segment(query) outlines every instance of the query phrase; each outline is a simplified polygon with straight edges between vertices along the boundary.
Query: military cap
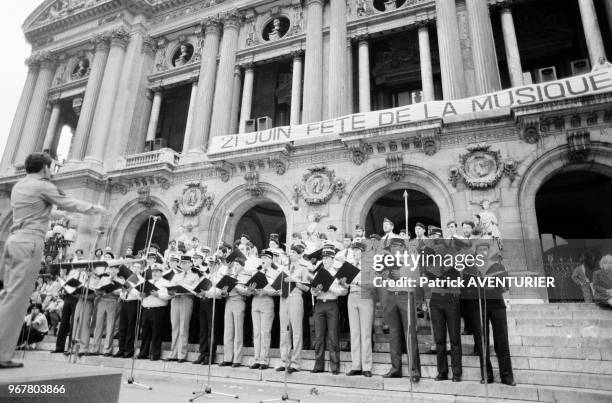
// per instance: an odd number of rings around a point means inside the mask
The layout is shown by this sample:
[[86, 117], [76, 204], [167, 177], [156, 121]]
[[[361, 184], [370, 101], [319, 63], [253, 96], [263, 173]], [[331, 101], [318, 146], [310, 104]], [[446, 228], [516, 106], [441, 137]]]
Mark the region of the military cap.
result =
[[336, 253], [334, 249], [332, 248], [327, 248], [327, 247], [322, 250], [322, 257], [334, 257]]
[[186, 254], [181, 255], [181, 259], [180, 257], [181, 262], [186, 261], [192, 262], [191, 261], [191, 256]]
[[423, 230], [427, 230], [427, 228], [423, 223], [419, 222], [418, 221], [415, 225], [415, 228], [418, 227], [422, 228]]
[[354, 249], [360, 249], [362, 252], [366, 250], [366, 246], [363, 242], [359, 241], [354, 241], [353, 243], [352, 241], [351, 248]]
[[377, 234], [371, 234], [370, 237], [370, 239], [374, 239], [379, 241], [381, 240], [381, 236]]
[[271, 259], [273, 259], [274, 255], [273, 254], [270, 250], [266, 249], [260, 252], [260, 257], [267, 257]]
[[242, 233], [244, 234], [241, 234], [241, 238], [243, 237], [247, 239], [248, 240], [250, 240], [250, 237], [246, 234]]
[[437, 235], [442, 236], [443, 234], [442, 230], [438, 227], [433, 225], [430, 225], [428, 228], [428, 234], [431, 235]]
[[383, 223], [387, 222], [391, 224], [392, 225], [394, 225], [393, 221], [386, 217], [383, 219]]
[[331, 224], [327, 226], [327, 229], [330, 230], [337, 231], [337, 227]]
[[292, 250], [299, 254], [303, 254], [305, 250], [305, 245], [302, 243], [296, 243], [291, 246], [291, 250]]
[[169, 257], [169, 260], [179, 261], [180, 260], [179, 256], [175, 254], [171, 254]]

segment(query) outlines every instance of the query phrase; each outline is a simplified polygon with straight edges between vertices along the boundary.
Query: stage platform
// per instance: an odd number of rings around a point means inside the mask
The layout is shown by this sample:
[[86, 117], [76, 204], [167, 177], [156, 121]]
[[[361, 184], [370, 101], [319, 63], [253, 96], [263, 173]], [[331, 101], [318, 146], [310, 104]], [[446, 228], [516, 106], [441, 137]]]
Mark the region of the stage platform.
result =
[[0, 370], [0, 402], [17, 402], [38, 403], [54, 401], [66, 403], [107, 403], [118, 402], [121, 384], [122, 374], [119, 369], [76, 365], [64, 362], [38, 361], [23, 361], [16, 358], [15, 361], [21, 361], [25, 363], [24, 368], [8, 369]]

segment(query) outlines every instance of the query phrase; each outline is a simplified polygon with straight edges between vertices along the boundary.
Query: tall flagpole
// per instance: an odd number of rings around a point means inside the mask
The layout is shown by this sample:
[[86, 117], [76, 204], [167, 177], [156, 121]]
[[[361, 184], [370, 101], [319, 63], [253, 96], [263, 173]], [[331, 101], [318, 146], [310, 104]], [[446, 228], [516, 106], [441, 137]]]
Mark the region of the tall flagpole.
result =
[[[410, 400], [413, 401], [413, 366], [412, 343], [412, 335], [411, 331], [412, 323], [411, 300], [411, 294], [409, 290], [408, 294], [407, 311], [407, 326], [408, 328], [406, 340], [408, 356], [409, 371], [410, 387]], [[403, 195], [404, 200], [405, 218], [405, 225], [406, 235], [409, 239], [408, 224], [408, 220], [409, 216], [408, 209], [408, 193], [405, 189]]]

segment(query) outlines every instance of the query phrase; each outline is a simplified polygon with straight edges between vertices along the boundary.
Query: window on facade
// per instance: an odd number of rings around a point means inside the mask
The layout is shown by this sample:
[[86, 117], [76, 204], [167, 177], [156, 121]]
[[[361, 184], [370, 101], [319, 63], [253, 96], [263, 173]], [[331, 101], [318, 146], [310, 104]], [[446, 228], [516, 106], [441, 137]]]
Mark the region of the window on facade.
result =
[[[388, 35], [370, 43], [371, 88], [372, 98], [372, 109], [379, 110], [422, 102], [422, 90], [419, 49], [417, 31], [413, 30]], [[432, 58], [432, 65], [434, 76], [434, 87], [436, 98], [441, 97], [441, 86], [439, 60], [437, 53], [435, 30], [430, 29], [430, 43]]]
[[263, 122], [267, 116], [274, 127], [288, 125], [290, 120], [292, 75], [291, 66], [291, 62], [287, 61], [280, 61], [256, 66], [255, 73], [251, 118], [257, 121], [261, 118]]
[[[589, 72], [591, 68], [588, 58], [588, 53], [577, 0], [545, 0], [543, 1], [519, 3], [512, 7], [512, 11], [523, 73], [524, 84], [543, 82]], [[502, 28], [499, 13], [492, 13], [492, 21], [502, 87], [506, 88], [511, 86], [507, 65]], [[610, 33], [606, 27], [607, 19], [602, 2], [596, 2], [596, 10], [605, 46], [610, 50]]]
[[156, 139], [160, 139], [161, 147], [168, 147], [178, 152], [182, 151], [189, 106], [192, 84], [186, 84], [171, 88], [165, 89], [163, 93], [159, 120], [156, 135]]

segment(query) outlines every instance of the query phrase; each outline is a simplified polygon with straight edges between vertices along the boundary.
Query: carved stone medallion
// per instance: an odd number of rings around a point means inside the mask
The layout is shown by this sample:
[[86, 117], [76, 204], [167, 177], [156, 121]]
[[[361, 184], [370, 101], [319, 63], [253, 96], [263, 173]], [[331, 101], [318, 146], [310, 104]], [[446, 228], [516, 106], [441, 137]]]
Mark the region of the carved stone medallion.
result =
[[306, 203], [312, 205], [323, 204], [330, 200], [334, 193], [335, 192], [341, 198], [347, 183], [343, 180], [335, 177], [334, 171], [330, 170], [325, 167], [313, 167], [315, 168], [310, 168], [308, 173], [304, 174], [301, 184], [295, 193], [302, 197]]
[[205, 206], [209, 211], [213, 204], [214, 196], [207, 193], [207, 187], [202, 185], [198, 182], [188, 182], [180, 199], [175, 201], [175, 205], [184, 216], [197, 216]]
[[451, 168], [451, 182], [457, 183], [457, 175], [462, 177], [467, 186], [472, 189], [484, 189], [494, 187], [500, 180], [504, 172], [504, 165], [501, 160], [501, 152], [490, 150], [490, 145], [483, 143], [467, 146], [469, 152], [460, 156], [460, 163], [458, 167]]

